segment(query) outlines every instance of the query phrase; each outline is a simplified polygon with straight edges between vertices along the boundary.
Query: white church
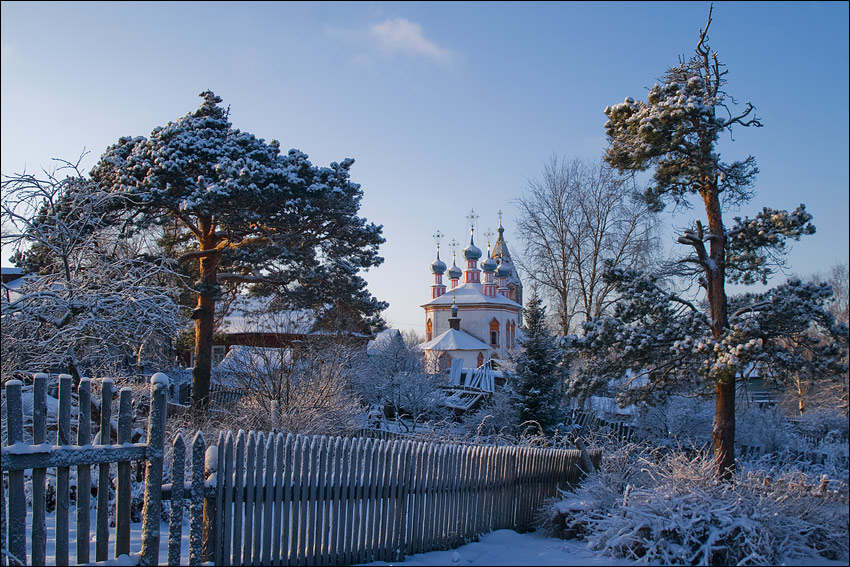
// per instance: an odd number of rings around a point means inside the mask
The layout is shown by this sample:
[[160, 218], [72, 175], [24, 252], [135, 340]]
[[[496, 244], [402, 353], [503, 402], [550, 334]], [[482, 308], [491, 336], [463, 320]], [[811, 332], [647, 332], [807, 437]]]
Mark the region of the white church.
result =
[[[522, 285], [504, 239], [504, 229], [499, 218], [498, 239], [491, 250], [488, 242], [486, 259], [474, 242], [475, 228], [471, 225], [469, 245], [462, 250], [464, 269], [458, 268], [454, 252], [450, 269], [440, 258], [439, 237], [437, 247], [437, 257], [430, 267], [434, 279], [431, 288], [431, 300], [421, 306], [425, 310], [426, 342], [420, 345], [426, 360], [434, 371], [444, 371], [450, 368], [479, 368], [507, 357], [510, 350], [517, 348], [517, 335], [521, 324], [522, 296]], [[448, 287], [443, 280], [445, 275], [449, 280]], [[469, 219], [474, 220], [474, 212]]]

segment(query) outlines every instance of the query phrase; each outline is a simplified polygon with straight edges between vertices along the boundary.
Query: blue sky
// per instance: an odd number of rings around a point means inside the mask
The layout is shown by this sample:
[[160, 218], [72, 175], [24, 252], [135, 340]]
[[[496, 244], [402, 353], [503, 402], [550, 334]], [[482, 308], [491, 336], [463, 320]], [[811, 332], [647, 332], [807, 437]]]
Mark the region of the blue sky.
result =
[[[3, 2], [2, 7], [2, 68], [2, 174], [49, 167], [51, 157], [75, 160], [85, 148], [91, 152], [82, 162], [87, 171], [121, 135], [147, 135], [154, 128], [198, 108], [200, 91], [211, 88], [229, 104], [234, 127], [306, 152], [317, 165], [355, 157], [352, 177], [364, 190], [361, 215], [384, 227], [383, 265], [365, 274], [373, 294], [391, 304], [384, 316], [392, 326], [424, 330], [422, 304], [428, 299], [436, 229], [459, 242], [468, 240], [466, 215], [475, 208], [479, 235], [498, 225], [497, 211], [502, 210], [509, 248], [518, 255], [521, 246], [513, 231], [518, 209], [514, 202], [551, 155], [596, 159], [606, 146], [603, 109], [628, 97], [640, 98], [679, 56], [690, 56], [708, 13], [709, 2], [318, 2], [150, 2]], [[721, 155], [730, 160], [755, 155], [761, 171], [752, 203], [726, 216], [752, 215], [764, 206], [792, 209], [802, 202], [813, 215], [818, 233], [795, 244], [788, 258], [793, 271], [804, 276], [848, 260], [848, 2], [716, 2], [709, 43], [729, 69], [727, 90], [741, 102], [752, 101], [765, 127], [740, 131], [720, 144]], [[667, 223], [682, 226], [701, 212], [697, 207]], [[664, 240], [673, 249], [672, 231]]]

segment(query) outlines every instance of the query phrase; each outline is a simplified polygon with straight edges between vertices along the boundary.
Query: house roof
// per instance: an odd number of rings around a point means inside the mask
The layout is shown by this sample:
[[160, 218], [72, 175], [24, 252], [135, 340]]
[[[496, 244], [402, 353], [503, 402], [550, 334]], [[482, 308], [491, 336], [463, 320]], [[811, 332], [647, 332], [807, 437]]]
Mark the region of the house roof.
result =
[[422, 305], [422, 307], [435, 306], [451, 306], [454, 300], [460, 306], [483, 305], [488, 305], [492, 306], [497, 305], [521, 309], [519, 304], [504, 296], [498, 293], [493, 297], [485, 296], [482, 292], [482, 288], [481, 284], [471, 283], [464, 283], [451, 290], [447, 290], [444, 294]]
[[226, 334], [243, 333], [303, 334], [311, 333], [315, 322], [315, 314], [308, 310], [274, 311], [269, 308], [270, 299], [240, 296], [230, 305], [230, 309], [220, 324], [219, 331]]
[[449, 351], [453, 350], [468, 351], [482, 351], [492, 352], [493, 350], [490, 346], [462, 331], [454, 329], [450, 329], [436, 337], [430, 341], [420, 344], [419, 348], [423, 350]]
[[387, 329], [378, 333], [375, 338], [369, 341], [366, 346], [367, 354], [371, 355], [386, 350], [390, 350], [390, 352], [398, 352], [405, 348], [405, 344], [400, 331], [397, 329]]

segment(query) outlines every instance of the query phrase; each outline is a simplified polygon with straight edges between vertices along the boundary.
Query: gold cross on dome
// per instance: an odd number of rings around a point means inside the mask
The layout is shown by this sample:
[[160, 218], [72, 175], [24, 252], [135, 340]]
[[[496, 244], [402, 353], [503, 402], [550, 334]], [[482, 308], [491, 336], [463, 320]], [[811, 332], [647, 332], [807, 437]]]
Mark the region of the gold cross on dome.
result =
[[475, 214], [474, 209], [471, 209], [469, 214], [466, 218], [468, 219], [470, 227], [470, 228], [474, 233], [475, 223], [476, 219], [480, 217], [479, 216]]
[[484, 235], [487, 240], [488, 249], [490, 247], [490, 243], [492, 238], [494, 234], [490, 228], [488, 228]]

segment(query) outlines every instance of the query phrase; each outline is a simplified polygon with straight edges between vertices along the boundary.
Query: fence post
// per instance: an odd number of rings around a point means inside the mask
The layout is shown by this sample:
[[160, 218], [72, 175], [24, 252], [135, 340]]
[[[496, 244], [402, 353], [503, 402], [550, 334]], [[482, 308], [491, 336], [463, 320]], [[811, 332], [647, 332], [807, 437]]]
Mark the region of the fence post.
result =
[[[8, 518], [9, 526], [8, 547], [9, 553], [23, 565], [26, 565], [26, 500], [24, 488], [24, 470], [15, 471], [9, 470], [9, 511]], [[23, 442], [23, 416], [21, 391], [22, 383], [18, 380], [11, 380], [6, 383], [6, 397], [7, 445], [13, 445], [18, 442]]]
[[[57, 467], [55, 531], [55, 565], [69, 565], [69, 489], [70, 467]], [[71, 395], [72, 377], [67, 374], [59, 374], [59, 383], [58, 434], [57, 445], [71, 445], [70, 417], [71, 411]]]
[[[31, 535], [32, 543], [32, 551], [31, 558], [34, 565], [46, 564], [46, 533], [45, 510], [45, 489], [46, 469], [40, 468], [32, 470], [32, 510], [33, 514]], [[46, 395], [48, 374], [38, 373], [34, 375], [33, 388], [33, 444], [38, 445], [46, 442]]]
[[[209, 561], [215, 564], [215, 555], [217, 547], [216, 518], [216, 494], [211, 499], [204, 494], [203, 509], [203, 561]], [[204, 464], [204, 489], [208, 483], [215, 482], [216, 478], [210, 479], [210, 477], [216, 473], [218, 465], [218, 448], [214, 444], [206, 448]]]
[[[116, 534], [115, 557], [130, 554], [130, 529], [131, 493], [130, 478], [131, 474], [129, 461], [117, 462], [116, 511]], [[120, 390], [119, 399], [119, 419], [117, 440], [118, 444], [130, 443], [132, 426], [132, 389], [125, 387]]]
[[178, 432], [173, 442], [172, 461], [172, 475], [171, 510], [169, 525], [168, 565], [180, 565], [183, 510], [184, 501], [185, 445], [182, 432]]
[[202, 432], [198, 431], [195, 436], [192, 445], [192, 478], [190, 520], [190, 556], [189, 564], [193, 566], [201, 565], [203, 561], [203, 523], [204, 493], [204, 474], [205, 442]]
[[[110, 485], [109, 470], [110, 466], [107, 462], [99, 465], [96, 519], [96, 561], [100, 562], [108, 560], [109, 526], [109, 495]], [[111, 441], [111, 409], [113, 380], [104, 378], [101, 383], [100, 428], [100, 445], [109, 445]]]
[[159, 553], [162, 478], [163, 470], [165, 413], [167, 408], [167, 402], [166, 393], [170, 382], [166, 374], [156, 373], [151, 378], [151, 408], [149, 416], [147, 452], [148, 464], [145, 477], [145, 485], [144, 506], [142, 528], [142, 544], [140, 565], [158, 565]]
[[[76, 523], [77, 537], [76, 548], [77, 564], [88, 563], [90, 559], [90, 548], [91, 478], [91, 469], [89, 465], [78, 465], [77, 470], [77, 494]], [[78, 418], [77, 445], [82, 446], [91, 444], [91, 380], [85, 377], [80, 380], [78, 387]]]

